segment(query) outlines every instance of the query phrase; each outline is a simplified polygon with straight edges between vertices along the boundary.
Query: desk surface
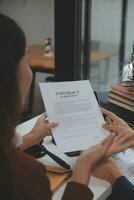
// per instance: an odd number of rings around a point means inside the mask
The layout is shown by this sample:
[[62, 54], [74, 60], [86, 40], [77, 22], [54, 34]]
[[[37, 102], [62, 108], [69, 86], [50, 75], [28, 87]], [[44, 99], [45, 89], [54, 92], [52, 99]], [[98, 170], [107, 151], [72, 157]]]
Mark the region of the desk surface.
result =
[[[45, 71], [45, 69], [48, 70], [54, 70], [55, 62], [54, 51], [52, 55], [52, 56], [49, 57], [45, 56], [43, 48], [43, 45], [35, 45], [37, 44], [29, 46], [29, 64], [33, 70], [36, 66], [36, 69], [44, 68]], [[93, 50], [92, 52], [91, 50], [91, 64], [93, 64], [93, 65], [98, 63], [99, 62], [103, 60], [107, 60], [114, 56], [115, 55], [117, 54], [115, 53], [105, 52]]]

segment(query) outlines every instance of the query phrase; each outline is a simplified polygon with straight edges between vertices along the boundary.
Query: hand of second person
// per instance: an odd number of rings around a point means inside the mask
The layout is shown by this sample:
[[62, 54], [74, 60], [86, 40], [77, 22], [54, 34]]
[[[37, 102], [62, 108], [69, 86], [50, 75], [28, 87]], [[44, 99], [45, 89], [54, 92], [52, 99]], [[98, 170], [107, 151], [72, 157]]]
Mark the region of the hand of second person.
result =
[[112, 160], [114, 159], [108, 158], [110, 159], [105, 160], [97, 165], [96, 166], [93, 171], [93, 175], [98, 178], [102, 179], [112, 184], [120, 177], [123, 176], [123, 173], [117, 164], [116, 161]]
[[85, 185], [88, 185], [89, 183], [90, 176], [93, 169], [96, 165], [99, 162], [105, 158], [108, 150], [110, 147], [113, 141], [113, 134], [110, 134], [107, 138], [100, 143], [86, 150], [84, 150], [78, 158], [76, 162], [75, 168], [74, 169], [72, 179], [74, 181], [79, 182]]
[[134, 146], [134, 131], [130, 128], [120, 126], [116, 125], [106, 125], [102, 127], [108, 130], [116, 133], [114, 138], [113, 141], [113, 142], [107, 153], [107, 156], [111, 156], [112, 154], [120, 152], [125, 150], [129, 148], [133, 148]]
[[111, 134], [107, 137], [100, 143], [88, 149], [83, 151], [80, 156], [79, 158], [82, 158], [86, 160], [88, 166], [89, 163], [91, 168], [92, 169], [96, 164], [97, 163], [103, 159], [107, 156], [107, 153], [111, 147], [111, 146], [113, 143], [114, 138], [114, 134], [113, 133], [109, 133]]
[[130, 128], [126, 122], [122, 119], [118, 117], [118, 116], [111, 112], [103, 108], [101, 108], [102, 113], [106, 115], [110, 120], [111, 121], [111, 125], [116, 125], [121, 126], [125, 128]]
[[127, 148], [134, 147], [134, 132], [128, 125], [125, 121], [121, 119], [113, 113], [103, 108], [101, 108], [102, 113], [106, 115], [110, 121], [110, 123], [106, 123], [102, 125], [103, 128], [111, 132], [114, 132], [116, 136], [114, 139], [113, 144], [112, 143], [110, 150], [109, 148], [108, 156], [112, 155], [113, 153], [117, 153], [127, 149]]

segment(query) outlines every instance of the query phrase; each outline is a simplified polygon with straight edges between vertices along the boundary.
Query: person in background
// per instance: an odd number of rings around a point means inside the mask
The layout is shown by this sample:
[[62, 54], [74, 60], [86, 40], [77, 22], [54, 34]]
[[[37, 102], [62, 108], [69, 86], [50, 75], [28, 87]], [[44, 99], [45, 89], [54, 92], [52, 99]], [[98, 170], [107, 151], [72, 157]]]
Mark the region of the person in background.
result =
[[[51, 200], [52, 198], [49, 181], [46, 175], [46, 171], [45, 166], [30, 156], [27, 155], [16, 148], [15, 137], [15, 130], [19, 120], [22, 106], [24, 105], [26, 95], [29, 89], [32, 77], [31, 71], [28, 65], [28, 56], [26, 50], [26, 43], [25, 36], [21, 28], [17, 25], [15, 21], [8, 17], [0, 13], [0, 92], [1, 96], [0, 101], [0, 187], [0, 195], [1, 199], [10, 200], [30, 200], [28, 199], [37, 200]], [[93, 199], [93, 194], [88, 186], [92, 172], [102, 161], [106, 160], [107, 156], [110, 156], [109, 152], [116, 151], [111, 148], [113, 144], [117, 148], [119, 147], [113, 143], [115, 135], [111, 133], [105, 140], [89, 149], [83, 151], [76, 161], [75, 167], [72, 176], [72, 180], [67, 185], [62, 198], [64, 200], [75, 200], [73, 199], [82, 200], [89, 200]], [[51, 128], [57, 127], [58, 123], [47, 124], [42, 120], [42, 128], [46, 127], [45, 136]], [[116, 172], [116, 180], [123, 175], [115, 163]], [[129, 136], [124, 138], [127, 140], [131, 137]]]

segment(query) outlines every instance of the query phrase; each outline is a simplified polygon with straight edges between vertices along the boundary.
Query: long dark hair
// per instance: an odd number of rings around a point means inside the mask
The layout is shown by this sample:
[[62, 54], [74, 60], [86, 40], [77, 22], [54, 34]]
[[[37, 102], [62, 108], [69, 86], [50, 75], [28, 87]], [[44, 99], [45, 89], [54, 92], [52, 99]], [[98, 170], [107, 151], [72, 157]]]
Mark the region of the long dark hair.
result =
[[20, 116], [21, 104], [20, 95], [19, 93], [17, 73], [19, 61], [21, 60], [25, 53], [25, 49], [26, 43], [24, 34], [20, 27], [17, 25], [15, 21], [8, 17], [2, 14], [0, 14], [0, 95], [0, 146], [7, 145], [10, 143], [14, 135], [14, 129], [18, 122], [19, 116]]
[[6, 184], [9, 184], [11, 176], [10, 171], [11, 173], [10, 163], [7, 155], [8, 147], [12, 144], [12, 140], [14, 136], [15, 130], [15, 128], [18, 122], [21, 110], [21, 102], [19, 90], [17, 72], [20, 60], [21, 60], [25, 53], [26, 42], [24, 33], [14, 20], [8, 17], [3, 14], [0, 14], [0, 168], [2, 167], [3, 168], [7, 171]]

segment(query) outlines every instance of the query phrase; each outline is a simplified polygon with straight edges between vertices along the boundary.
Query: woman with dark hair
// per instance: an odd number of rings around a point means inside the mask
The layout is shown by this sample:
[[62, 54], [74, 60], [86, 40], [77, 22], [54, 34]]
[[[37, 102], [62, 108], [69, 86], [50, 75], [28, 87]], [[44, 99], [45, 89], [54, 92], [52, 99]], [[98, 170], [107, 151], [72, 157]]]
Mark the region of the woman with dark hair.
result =
[[[21, 108], [25, 101], [25, 97], [28, 91], [32, 77], [31, 71], [28, 65], [28, 56], [26, 50], [26, 42], [24, 34], [20, 27], [16, 23], [14, 20], [0, 13], [0, 95], [1, 93], [0, 102], [0, 198], [8, 200], [49, 200], [53, 197], [50, 188], [49, 181], [46, 175], [46, 171], [44, 166], [33, 158], [27, 155], [16, 148], [15, 139], [15, 128], [18, 123], [21, 111]], [[96, 165], [108, 155], [107, 152], [114, 153], [110, 151], [113, 141], [113, 134], [110, 134], [106, 139], [99, 144], [82, 152], [76, 162], [72, 177], [72, 181], [68, 183], [63, 196], [63, 200], [75, 200], [73, 199], [82, 200], [89, 200], [93, 198], [93, 195], [88, 186], [91, 174]], [[56, 127], [59, 124], [55, 123], [48, 124], [42, 120], [40, 126], [39, 123], [35, 129], [41, 127], [41, 137], [46, 135], [49, 129]], [[116, 172], [115, 179], [123, 175], [115, 163]]]
[[[28, 91], [31, 82], [32, 76], [31, 71], [28, 65], [28, 56], [26, 50], [26, 42], [24, 34], [20, 27], [16, 23], [15, 21], [8, 17], [0, 13], [0, 95], [1, 93], [0, 102], [0, 178], [0, 197], [3, 199], [13, 199], [17, 200], [26, 199], [38, 200], [43, 199], [51, 199], [52, 195], [50, 189], [49, 182], [46, 176], [46, 171], [44, 165], [43, 165], [24, 153], [19, 151], [16, 147], [15, 142], [15, 127], [17, 126], [21, 112], [21, 108], [25, 101], [25, 97]], [[79, 165], [75, 171], [74, 182], [70, 183], [67, 189], [63, 198], [70, 199], [72, 194], [74, 198], [76, 194], [76, 189], [80, 190], [80, 194], [84, 195], [85, 199], [89, 199], [92, 195], [92, 194], [86, 186], [89, 179], [90, 175], [89, 171], [90, 165], [86, 165], [85, 178], [77, 175], [77, 171], [80, 171], [80, 167], [84, 163], [80, 164], [80, 160], [82, 159], [86, 161], [85, 156], [80, 156], [79, 160]], [[48, 124], [42, 122], [42, 129], [45, 128], [45, 135], [49, 129], [58, 126], [54, 123]], [[103, 157], [103, 149], [106, 151], [110, 144], [112, 139], [109, 137], [105, 143], [107, 143], [103, 146], [101, 146], [102, 154], [97, 159]], [[93, 159], [92, 165], [97, 160]], [[75, 181], [79, 182], [81, 183], [75, 183]]]
[[[27, 65], [27, 59], [28, 55], [21, 61], [26, 53], [26, 40], [23, 31], [19, 28], [17, 24], [7, 17], [1, 15], [0, 18], [1, 19], [0, 23], [0, 69], [1, 67], [0, 76], [0, 91], [2, 95], [0, 99], [0, 107], [1, 113], [0, 117], [2, 117], [1, 131], [3, 126], [8, 129], [11, 125], [13, 129], [18, 122], [21, 111], [22, 106], [25, 101], [25, 96], [27, 93], [30, 85], [30, 81], [28, 81], [32, 79], [32, 74], [28, 65], [26, 71], [23, 65]], [[18, 148], [18, 145], [21, 151], [31, 146], [40, 142], [48, 133], [50, 129], [57, 125], [53, 123], [49, 124], [44, 123], [45, 119], [42, 116], [37, 122], [31, 132], [27, 134], [22, 138], [20, 138], [16, 145]], [[18, 65], [19, 61], [21, 70], [18, 70]], [[14, 134], [14, 130], [12, 130], [11, 134]], [[17, 84], [19, 80], [20, 84]], [[18, 74], [16, 77], [16, 72]]]

